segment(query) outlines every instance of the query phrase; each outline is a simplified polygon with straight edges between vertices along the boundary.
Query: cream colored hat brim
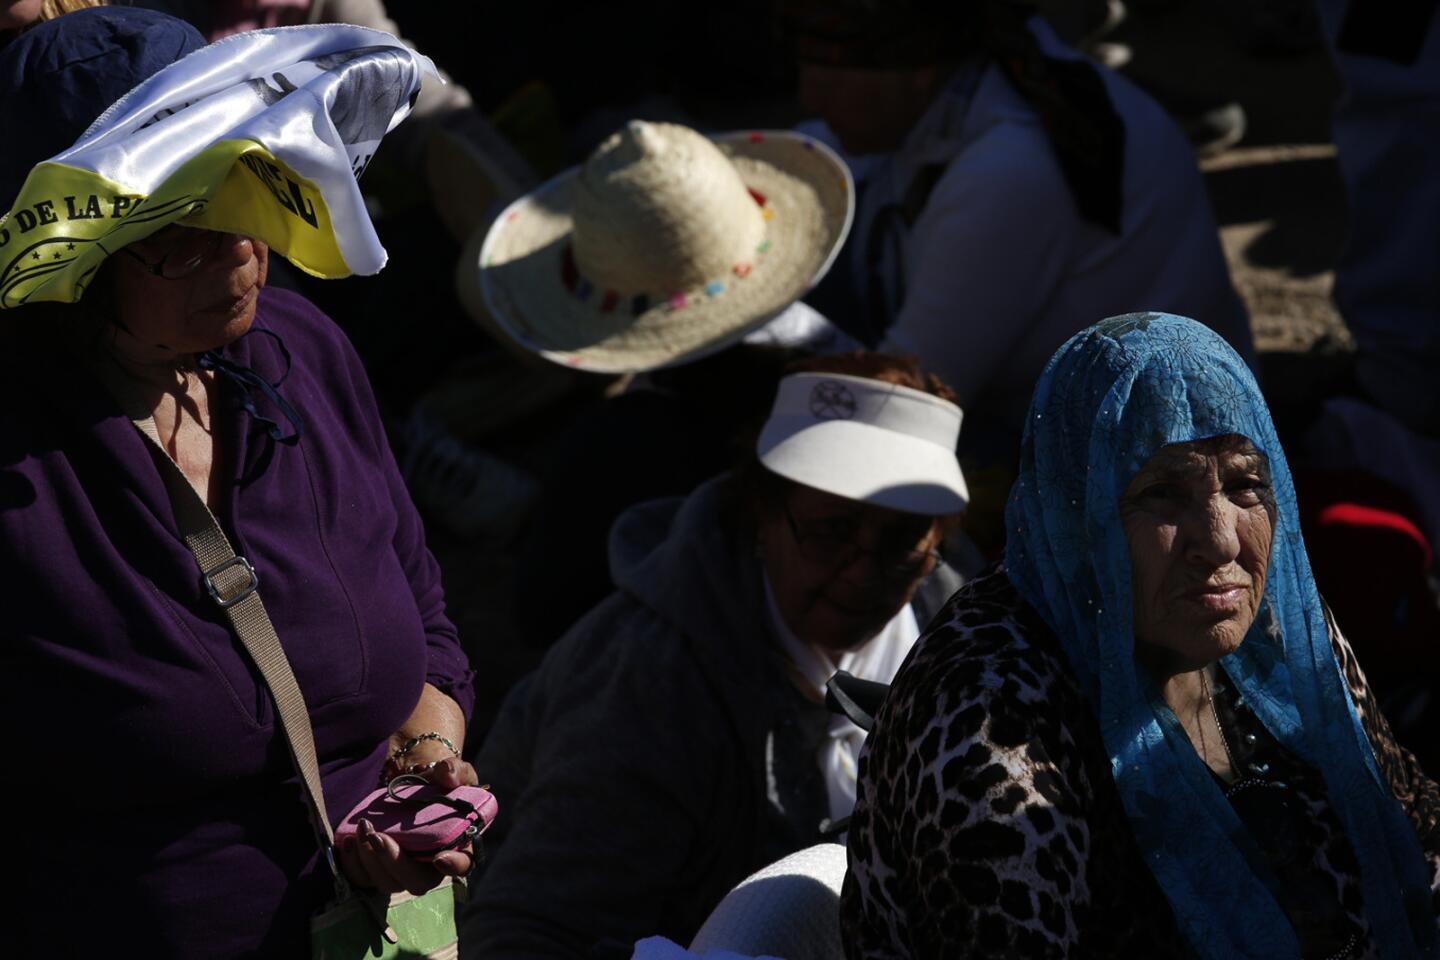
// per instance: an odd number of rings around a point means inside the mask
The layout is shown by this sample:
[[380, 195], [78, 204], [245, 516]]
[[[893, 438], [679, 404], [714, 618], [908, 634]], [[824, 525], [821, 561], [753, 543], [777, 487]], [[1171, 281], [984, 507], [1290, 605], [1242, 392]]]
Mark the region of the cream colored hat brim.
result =
[[775, 213], [766, 222], [769, 249], [755, 257], [748, 275], [717, 277], [724, 289], [715, 295], [693, 293], [682, 308], [672, 309], [663, 292], [637, 317], [623, 298], [611, 311], [601, 311], [603, 291], [593, 291], [583, 300], [562, 282], [562, 255], [572, 233], [572, 193], [578, 167], [565, 172], [509, 206], [490, 227], [473, 268], [488, 317], [520, 345], [558, 364], [600, 373], [638, 372], [700, 357], [733, 343], [804, 295], [828, 271], [850, 228], [854, 203], [853, 181], [846, 165], [824, 144], [791, 131], [759, 131], [719, 135], [711, 138], [736, 167], [745, 185], [763, 195]]
[[819, 424], [794, 418], [774, 418], [767, 424], [758, 442], [759, 459], [767, 469], [792, 481], [845, 498], [908, 513], [940, 516], [964, 511], [970, 495], [954, 451], [867, 424], [838, 420]]
[[937, 516], [960, 512], [970, 499], [955, 451], [964, 412], [951, 402], [918, 389], [854, 375], [806, 371], [782, 378], [773, 407], [757, 441], [756, 454], [765, 468], [792, 481], [845, 498], [905, 512]]

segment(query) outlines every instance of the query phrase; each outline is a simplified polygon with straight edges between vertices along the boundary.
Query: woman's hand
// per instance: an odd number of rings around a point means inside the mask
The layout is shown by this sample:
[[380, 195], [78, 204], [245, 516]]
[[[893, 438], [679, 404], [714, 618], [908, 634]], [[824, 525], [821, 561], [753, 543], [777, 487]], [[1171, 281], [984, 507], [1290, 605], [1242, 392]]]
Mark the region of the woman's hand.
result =
[[425, 683], [415, 707], [406, 722], [390, 736], [385, 768], [382, 774], [382, 784], [397, 774], [412, 772], [428, 775], [442, 760], [463, 755], [466, 721], [462, 710], [456, 702], [431, 684]]
[[[438, 885], [445, 876], [462, 877], [468, 874], [473, 864], [471, 844], [438, 854], [433, 861], [420, 861], [404, 853], [392, 837], [374, 830], [368, 821], [361, 820], [356, 836], [338, 844], [336, 850], [338, 860], [348, 880], [358, 887], [392, 894], [403, 890], [415, 895], [420, 895]], [[453, 757], [442, 761], [430, 770], [426, 778], [438, 786], [448, 789], [463, 785], [478, 786], [478, 779], [472, 764]]]

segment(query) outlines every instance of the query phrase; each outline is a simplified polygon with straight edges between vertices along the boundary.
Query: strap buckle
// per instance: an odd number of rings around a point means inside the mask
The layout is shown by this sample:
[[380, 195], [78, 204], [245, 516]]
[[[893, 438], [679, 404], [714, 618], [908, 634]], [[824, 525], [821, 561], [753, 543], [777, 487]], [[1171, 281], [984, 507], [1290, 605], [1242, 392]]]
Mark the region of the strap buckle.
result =
[[[258, 587], [258, 575], [247, 559], [242, 556], [236, 555], [218, 564], [203, 574], [202, 581], [211, 598], [223, 609], [231, 607], [255, 592]], [[248, 577], [248, 582], [235, 594], [227, 598], [223, 596], [215, 583], [215, 577], [230, 568], [235, 566], [242, 567]]]

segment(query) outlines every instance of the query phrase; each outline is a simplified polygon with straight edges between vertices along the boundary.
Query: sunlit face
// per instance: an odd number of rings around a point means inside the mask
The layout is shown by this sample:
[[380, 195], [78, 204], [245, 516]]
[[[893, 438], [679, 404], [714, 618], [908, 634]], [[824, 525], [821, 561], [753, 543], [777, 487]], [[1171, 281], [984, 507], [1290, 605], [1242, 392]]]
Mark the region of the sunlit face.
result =
[[[138, 251], [140, 260], [122, 251], [109, 259], [113, 266], [113, 291], [117, 317], [124, 329], [143, 345], [186, 354], [200, 353], [228, 344], [249, 330], [268, 271], [268, 247], [262, 242], [234, 234], [218, 234], [172, 225], [127, 250]], [[172, 249], [194, 247], [197, 236], [204, 240], [205, 259], [194, 271], [176, 280], [154, 275], [150, 268]]]
[[838, 652], [858, 647], [874, 637], [906, 604], [936, 563], [933, 552], [942, 538], [937, 518], [869, 505], [792, 483], [781, 504], [761, 521], [759, 532], [762, 560], [775, 600], [788, 627], [801, 641]]
[[799, 98], [802, 105], [823, 119], [840, 140], [845, 151], [852, 154], [866, 154], [892, 151], [898, 148], [929, 105], [948, 70], [938, 65], [916, 68], [881, 69], [842, 67], [802, 62], [799, 67]]
[[1138, 654], [1157, 657], [1170, 672], [1194, 670], [1237, 649], [1254, 620], [1262, 600], [1273, 534], [1274, 512], [1267, 461], [1247, 439], [1233, 436], [1166, 446], [1149, 459], [1121, 497], [1120, 511], [1132, 565], [1133, 619]]

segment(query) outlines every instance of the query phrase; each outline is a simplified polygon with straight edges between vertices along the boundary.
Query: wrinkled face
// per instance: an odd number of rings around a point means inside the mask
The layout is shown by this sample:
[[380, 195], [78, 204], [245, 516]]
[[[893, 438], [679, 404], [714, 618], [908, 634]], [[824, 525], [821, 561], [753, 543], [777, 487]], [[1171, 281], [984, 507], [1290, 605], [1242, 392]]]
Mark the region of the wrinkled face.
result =
[[758, 534], [765, 571], [784, 621], [800, 640], [838, 652], [858, 647], [869, 640], [908, 602], [923, 579], [933, 570], [941, 533], [937, 518], [868, 505], [797, 484], [790, 484], [780, 506], [762, 519]]
[[[247, 332], [254, 317], [258, 295], [266, 282], [268, 265], [268, 247], [262, 242], [234, 234], [225, 234], [172, 225], [111, 257], [116, 315], [125, 330], [146, 346], [192, 354], [221, 347]], [[191, 271], [176, 279], [153, 275], [154, 266], [164, 263], [163, 271], [174, 274], [193, 258], [200, 261]]]
[[1274, 508], [1267, 461], [1247, 439], [1230, 436], [1163, 447], [1147, 462], [1121, 497], [1120, 512], [1132, 565], [1133, 619], [1138, 654], [1154, 658], [1171, 673], [1197, 669], [1238, 648], [1257, 613], [1262, 600], [1273, 534]]
[[892, 151], [898, 148], [930, 103], [949, 70], [940, 66], [902, 69], [883, 69], [840, 67], [802, 62], [799, 67], [799, 98], [802, 105], [823, 119], [839, 138], [845, 151], [852, 154], [866, 154]]

